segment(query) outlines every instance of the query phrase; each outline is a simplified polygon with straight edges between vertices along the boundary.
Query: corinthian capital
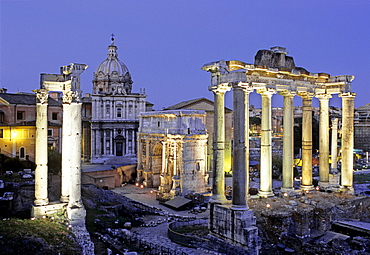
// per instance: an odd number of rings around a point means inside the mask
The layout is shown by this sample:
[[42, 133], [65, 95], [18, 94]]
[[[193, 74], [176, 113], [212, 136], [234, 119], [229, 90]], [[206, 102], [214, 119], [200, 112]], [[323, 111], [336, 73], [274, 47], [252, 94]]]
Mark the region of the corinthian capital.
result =
[[32, 91], [36, 93], [36, 95], [37, 103], [46, 104], [48, 103], [48, 91], [44, 89], [37, 89]]
[[73, 102], [73, 101], [78, 102], [80, 101], [79, 93], [76, 91], [64, 91], [62, 99], [63, 101], [63, 103], [65, 103], [69, 104]]

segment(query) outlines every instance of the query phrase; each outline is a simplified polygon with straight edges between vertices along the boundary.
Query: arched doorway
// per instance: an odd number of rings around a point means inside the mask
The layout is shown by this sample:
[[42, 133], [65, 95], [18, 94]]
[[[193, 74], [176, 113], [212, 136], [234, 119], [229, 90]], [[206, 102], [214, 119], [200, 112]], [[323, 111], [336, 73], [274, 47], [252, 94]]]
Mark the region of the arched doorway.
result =
[[121, 135], [117, 135], [114, 140], [115, 146], [115, 155], [117, 156], [121, 156], [125, 155], [126, 151], [125, 153], [125, 142], [126, 142], [124, 137]]

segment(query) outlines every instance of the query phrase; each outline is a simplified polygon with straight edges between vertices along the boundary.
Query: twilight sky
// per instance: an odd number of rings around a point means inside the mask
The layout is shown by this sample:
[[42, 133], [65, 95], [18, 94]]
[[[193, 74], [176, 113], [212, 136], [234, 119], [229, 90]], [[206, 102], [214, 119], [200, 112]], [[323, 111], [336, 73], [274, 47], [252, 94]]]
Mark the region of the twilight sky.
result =
[[[156, 110], [187, 100], [203, 97], [213, 100], [213, 93], [207, 90], [210, 83], [210, 74], [200, 69], [204, 64], [222, 59], [229, 60], [238, 60], [248, 63], [253, 63], [256, 52], [260, 49], [268, 49], [273, 46], [286, 47], [290, 56], [294, 57], [295, 63], [311, 72], [324, 72], [334, 75], [354, 75], [355, 79], [352, 84], [352, 91], [356, 93], [355, 108], [370, 102], [370, 0], [312, 0], [308, 1], [292, 0], [229, 1], [217, 0], [72, 0], [56, 1], [52, 0], [0, 0], [1, 29], [0, 34], [0, 87], [5, 87], [10, 92], [28, 92], [39, 87], [39, 73], [59, 73], [59, 67], [73, 62], [87, 64], [89, 68], [80, 76], [83, 93], [91, 93], [93, 74], [100, 63], [106, 59], [107, 48], [110, 43], [111, 33], [115, 33], [115, 44], [118, 48], [119, 59], [126, 64], [134, 81], [133, 92], [139, 92], [140, 88], [146, 88], [147, 100], [153, 103]], [[251, 96], [251, 103], [260, 108], [261, 98], [254, 92]], [[282, 106], [282, 96], [273, 96], [273, 106]], [[226, 105], [232, 108], [232, 96], [230, 91], [226, 98]], [[340, 101], [336, 96], [330, 101], [330, 105], [341, 106]], [[295, 96], [295, 104], [300, 105], [301, 99]], [[314, 105], [318, 105], [318, 100], [314, 99]]]

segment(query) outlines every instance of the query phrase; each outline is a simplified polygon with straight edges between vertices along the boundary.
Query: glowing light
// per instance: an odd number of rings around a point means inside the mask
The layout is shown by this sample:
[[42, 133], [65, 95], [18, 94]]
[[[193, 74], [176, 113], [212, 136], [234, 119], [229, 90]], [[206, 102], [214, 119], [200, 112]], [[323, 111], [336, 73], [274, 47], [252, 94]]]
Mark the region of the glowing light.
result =
[[135, 186], [138, 187], [139, 185], [139, 183], [135, 183]]
[[44, 215], [43, 214], [42, 219], [46, 219], [46, 216]]
[[35, 219], [35, 217], [30, 218], [31, 221], [34, 221]]
[[304, 192], [308, 194], [309, 192], [309, 190], [307, 190]]
[[284, 193], [284, 197], [288, 197], [288, 193]]
[[141, 186], [140, 184], [140, 188], [143, 189], [144, 187], [143, 183]]
[[266, 208], [270, 208], [271, 206], [268, 202], [266, 205]]
[[155, 192], [153, 190], [149, 190], [151, 191], [149, 192], [153, 194]]
[[317, 185], [316, 190], [320, 190], [320, 186], [319, 188]]

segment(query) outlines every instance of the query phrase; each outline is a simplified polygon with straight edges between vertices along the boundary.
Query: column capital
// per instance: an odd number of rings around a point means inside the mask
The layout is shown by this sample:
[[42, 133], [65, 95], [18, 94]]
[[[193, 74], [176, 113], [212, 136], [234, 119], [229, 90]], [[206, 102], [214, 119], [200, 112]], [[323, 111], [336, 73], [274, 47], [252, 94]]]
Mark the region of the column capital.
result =
[[226, 92], [231, 90], [231, 87], [229, 83], [222, 83], [214, 86], [210, 86], [208, 87], [209, 91], [211, 91], [216, 94], [222, 93], [222, 94], [226, 93]]
[[238, 89], [242, 90], [247, 93], [249, 93], [253, 92], [254, 89], [253, 86], [250, 85], [250, 83], [240, 82], [232, 82], [231, 85], [234, 90]]
[[46, 104], [48, 103], [48, 90], [44, 89], [37, 89], [33, 90], [34, 94], [35, 92], [36, 94], [37, 103]]
[[264, 89], [259, 89], [258, 88], [257, 93], [261, 94], [261, 96], [266, 96], [270, 97], [274, 94], [276, 93], [276, 89], [270, 88], [262, 88]]
[[312, 99], [315, 95], [314, 93], [305, 91], [301, 91], [303, 92], [298, 92], [298, 96], [299, 96], [306, 99]]
[[340, 94], [337, 96], [344, 98], [344, 97], [348, 98], [352, 98], [356, 97], [356, 93], [350, 92], [345, 92]]
[[69, 90], [70, 91], [63, 91], [63, 94], [62, 99], [63, 103], [70, 104], [73, 102], [79, 102], [80, 100], [80, 96], [78, 92], [77, 91], [73, 91]]
[[326, 100], [330, 100], [328, 99], [332, 98], [331, 94], [321, 93], [317, 94], [314, 96], [320, 100], [318, 101]]
[[284, 90], [283, 91], [279, 91], [278, 94], [281, 95], [285, 97], [293, 97], [297, 95], [297, 92], [296, 91]]

